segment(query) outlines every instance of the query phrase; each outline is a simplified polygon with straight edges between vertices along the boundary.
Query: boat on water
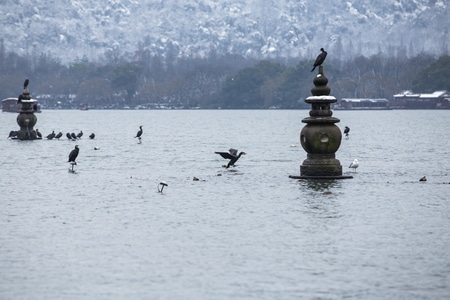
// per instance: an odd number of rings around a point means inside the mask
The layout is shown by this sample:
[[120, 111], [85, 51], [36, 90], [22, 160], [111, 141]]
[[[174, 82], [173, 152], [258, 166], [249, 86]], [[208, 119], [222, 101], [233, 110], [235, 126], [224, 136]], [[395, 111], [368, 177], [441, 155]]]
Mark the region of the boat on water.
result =
[[[21, 104], [19, 103], [17, 98], [7, 98], [2, 100], [2, 112], [6, 112], [19, 113], [21, 109]], [[40, 105], [36, 101], [36, 107], [35, 112], [36, 112], [40, 113], [41, 111]]]
[[365, 98], [342, 98], [335, 104], [334, 109], [337, 110], [388, 110], [392, 109], [389, 104], [388, 100], [384, 98], [377, 99]]

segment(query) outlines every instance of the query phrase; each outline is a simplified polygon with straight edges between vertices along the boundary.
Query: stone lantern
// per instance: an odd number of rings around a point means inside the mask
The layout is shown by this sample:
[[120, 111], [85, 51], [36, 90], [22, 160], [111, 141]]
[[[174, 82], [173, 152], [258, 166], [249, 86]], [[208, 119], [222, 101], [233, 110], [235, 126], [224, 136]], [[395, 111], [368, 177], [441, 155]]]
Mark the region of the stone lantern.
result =
[[342, 167], [338, 159], [335, 158], [335, 152], [339, 149], [342, 138], [341, 130], [334, 124], [340, 122], [339, 118], [332, 117], [331, 104], [337, 101], [335, 97], [329, 95], [331, 90], [327, 85], [328, 80], [323, 71], [323, 67], [320, 65], [318, 74], [313, 81], [315, 86], [311, 90], [312, 96], [308, 97], [305, 102], [311, 104], [311, 109], [309, 113], [309, 117], [303, 119], [302, 122], [306, 124], [300, 134], [300, 141], [303, 148], [307, 153], [307, 157], [300, 167], [300, 176], [290, 176], [291, 178], [300, 179], [337, 179], [354, 178], [351, 176], [342, 176]]
[[37, 117], [34, 115], [37, 110], [37, 100], [32, 100], [29, 92], [27, 87], [29, 82], [27, 79], [24, 84], [24, 88], [23, 92], [19, 97], [19, 103], [21, 106], [19, 113], [17, 117], [17, 122], [20, 128], [16, 135], [16, 139], [23, 140], [31, 140], [40, 139], [34, 129], [34, 127], [37, 122]]

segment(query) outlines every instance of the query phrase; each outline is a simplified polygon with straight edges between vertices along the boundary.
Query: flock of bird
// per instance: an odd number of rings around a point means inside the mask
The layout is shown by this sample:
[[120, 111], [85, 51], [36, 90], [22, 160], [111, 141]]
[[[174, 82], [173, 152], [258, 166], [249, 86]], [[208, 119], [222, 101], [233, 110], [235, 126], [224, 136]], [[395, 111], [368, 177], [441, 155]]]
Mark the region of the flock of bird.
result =
[[[225, 168], [228, 168], [234, 166], [241, 156], [247, 154], [244, 152], [240, 152], [236, 149], [230, 148], [228, 152], [214, 152], [224, 158], [229, 160], [228, 164], [222, 166]], [[74, 149], [69, 153], [68, 162], [72, 165], [71, 172], [74, 172], [73, 168], [76, 164], [76, 160], [79, 154], [79, 145], [75, 145]], [[83, 133], [81, 130], [78, 134], [72, 133], [67, 133], [66, 135], [68, 139], [72, 140], [76, 140], [82, 137]], [[142, 136], [143, 132], [142, 124], [134, 137], [139, 139], [139, 143], [141, 143]], [[60, 138], [62, 135], [62, 131], [55, 135], [54, 131], [46, 137], [47, 139]], [[93, 132], [90, 136], [91, 140], [96, 136]]]
[[[83, 131], [81, 131], [77, 134], [73, 133], [66, 133], [66, 135], [67, 139], [71, 140], [75, 140], [80, 139], [83, 135]], [[56, 139], [60, 139], [63, 135], [63, 133], [62, 132], [58, 132], [56, 135], [55, 131], [53, 131], [45, 137], [48, 140]], [[40, 139], [41, 137], [42, 139], [42, 134], [36, 128], [36, 132]], [[90, 139], [94, 139], [96, 134], [92, 133], [89, 136]]]
[[[227, 168], [234, 167], [236, 162], [239, 160], [242, 155], [246, 155], [246, 153], [242, 151], [239, 153], [237, 149], [231, 148], [226, 152], [214, 152], [218, 154], [223, 158], [229, 160], [227, 164], [221, 167]], [[79, 145], [75, 145], [74, 149], [69, 153], [68, 161], [72, 167], [69, 171], [75, 173], [74, 169], [73, 169], [76, 164], [76, 159], [79, 153]], [[81, 130], [76, 136], [74, 133], [66, 133], [68, 139], [74, 140], [78, 139], [82, 137], [83, 133]], [[347, 167], [353, 169], [354, 173], [359, 166], [358, 159], [354, 159], [352, 163]], [[141, 143], [142, 136], [143, 132], [142, 124], [134, 137], [139, 139], [139, 143]], [[46, 137], [48, 138], [46, 139], [59, 138], [63, 135], [60, 131], [56, 136], [54, 131]], [[169, 185], [165, 182], [160, 182], [158, 188], [158, 192], [162, 193], [165, 186]], [[345, 136], [348, 140], [350, 129], [348, 126], [345, 126], [344, 131]], [[428, 180], [425, 175], [418, 181], [424, 182]], [[93, 132], [89, 137], [92, 139], [96, 136]], [[194, 181], [199, 180], [198, 178], [194, 177]], [[35, 132], [38, 132], [37, 128]]]
[[[242, 151], [239, 153], [237, 149], [231, 148], [226, 152], [214, 152], [219, 155], [223, 158], [229, 160], [227, 164], [221, 167], [227, 168], [234, 167], [236, 162], [239, 160], [242, 155], [246, 155], [246, 153]], [[72, 166], [72, 173], [73, 171], [73, 166], [76, 165], [76, 159], [79, 153], [79, 145], [75, 145], [75, 148], [70, 152], [68, 161]], [[139, 143], [141, 143], [142, 136], [143, 132], [142, 124], [134, 137], [139, 139]], [[352, 168], [356, 173], [356, 168], [360, 167], [357, 158], [350, 164], [349, 168]], [[78, 135], [72, 134], [67, 133], [67, 137], [70, 139], [75, 139], [80, 138], [83, 134], [81, 130]], [[346, 126], [344, 132], [347, 136], [350, 129]], [[50, 135], [54, 135], [54, 131]]]
[[[78, 157], [79, 151], [79, 145], [75, 145], [75, 148], [69, 153], [69, 157], [68, 161], [71, 165], [72, 167], [70, 171], [74, 173], [73, 166], [76, 165], [76, 158]], [[74, 141], [81, 138], [83, 136], [83, 132], [81, 130], [78, 134], [72, 133], [67, 133], [66, 136], [69, 140], [73, 140]], [[57, 133], [56, 136], [54, 130], [52, 133], [47, 136], [47, 139], [59, 138], [62, 136], [62, 132]], [[139, 138], [139, 143], [141, 143], [142, 136], [143, 132], [142, 125], [138, 127], [140, 128], [136, 134], [135, 138]], [[94, 139], [96, 134], [92, 133], [89, 137], [90, 139]]]
[[[239, 160], [241, 156], [247, 154], [244, 152], [240, 152], [236, 149], [231, 148], [226, 152], [214, 152], [225, 159], [227, 159], [230, 161], [222, 167], [229, 168], [236, 165], [234, 164]], [[316, 58], [311, 71], [312, 73], [316, 67], [321, 66], [324, 62], [327, 56], [327, 52], [321, 47], [320, 53]], [[79, 145], [75, 145], [74, 149], [70, 152], [68, 161], [72, 166], [72, 173], [73, 171], [73, 166], [76, 165], [76, 160], [79, 154]], [[70, 140], [74, 141], [81, 138], [83, 136], [83, 132], [81, 131], [77, 134], [73, 133], [66, 133], [66, 137]], [[56, 134], [53, 130], [52, 132], [45, 137], [49, 140], [56, 139], [60, 139], [63, 135], [62, 131]], [[135, 137], [140, 141], [137, 143], [141, 143], [143, 131], [142, 125], [140, 125]], [[359, 161], [356, 159], [348, 166], [356, 172], [356, 170], [359, 166]], [[350, 128], [347, 126], [345, 126], [344, 133], [347, 140], [349, 137]], [[38, 138], [42, 138], [42, 135], [37, 128], [36, 130], [36, 134]], [[24, 89], [26, 89], [30, 81], [27, 79], [24, 84]], [[93, 133], [89, 136], [90, 140], [95, 138], [95, 134]], [[19, 95], [18, 103], [21, 100]], [[424, 181], [423, 177], [420, 181]], [[10, 135], [11, 138], [11, 132]]]
[[[239, 160], [241, 156], [247, 154], [244, 152], [240, 152], [236, 149], [231, 148], [226, 152], [214, 152], [225, 159], [229, 160], [227, 164], [222, 166], [225, 168], [229, 168], [236, 165], [234, 164]], [[327, 56], [327, 52], [322, 48], [319, 50], [321, 51], [314, 62], [311, 72], [313, 72], [317, 66], [321, 66], [324, 62]], [[68, 160], [72, 167], [71, 171], [74, 172], [73, 168], [76, 164], [76, 160], [79, 154], [79, 145], [75, 145], [74, 149], [70, 152]], [[66, 137], [70, 140], [75, 141], [79, 139], [83, 136], [83, 132], [81, 130], [78, 134], [72, 133], [66, 133]], [[63, 135], [62, 131], [57, 134], [53, 131], [45, 137], [49, 140], [56, 139], [60, 139]], [[139, 139], [139, 145], [142, 140], [143, 128], [142, 124], [134, 137]], [[354, 161], [348, 166], [355, 172], [359, 165], [358, 159], [354, 159]], [[345, 126], [344, 133], [347, 140], [349, 137], [350, 128], [347, 126]], [[38, 138], [42, 138], [42, 135], [37, 128], [35, 131]], [[30, 82], [27, 78], [24, 83], [24, 88], [25, 90]], [[11, 130], [9, 137], [10, 138], [14, 136], [17, 132]], [[93, 133], [89, 136], [90, 140], [95, 138], [95, 134]], [[167, 186], [167, 183], [159, 183], [163, 186], [160, 190], [161, 193], [164, 186]], [[427, 179], [424, 175], [419, 181], [426, 181]], [[22, 99], [21, 94], [18, 99], [18, 103], [20, 103]], [[194, 180], [196, 179], [194, 176]]]

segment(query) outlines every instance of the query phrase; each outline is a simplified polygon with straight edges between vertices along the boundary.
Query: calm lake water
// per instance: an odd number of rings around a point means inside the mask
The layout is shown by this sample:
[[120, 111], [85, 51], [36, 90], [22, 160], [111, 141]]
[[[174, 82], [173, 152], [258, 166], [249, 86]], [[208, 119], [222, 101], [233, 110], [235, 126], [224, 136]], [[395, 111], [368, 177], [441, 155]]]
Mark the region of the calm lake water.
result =
[[[355, 178], [338, 181], [302, 181], [290, 179], [288, 175], [300, 175], [299, 167], [306, 156], [298, 137], [308, 110], [208, 111], [52, 111], [44, 110], [38, 117], [37, 127], [45, 136], [51, 132], [84, 132], [84, 136], [75, 142], [64, 137], [59, 140], [14, 141], [6, 138], [10, 130], [17, 130], [16, 114], [4, 113], [0, 114], [0, 244], [0, 299], [387, 299], [449, 299], [450, 292], [450, 111], [335, 111], [334, 116], [340, 118], [339, 127], [350, 126], [350, 139], [344, 139], [336, 155], [343, 166], [344, 174], [352, 174]], [[247, 152], [232, 169], [221, 168], [227, 162], [214, 151], [226, 151], [231, 147]], [[77, 143], [80, 147], [75, 174], [68, 173], [68, 155]], [[356, 157], [361, 163], [355, 174], [347, 167]], [[134, 137], [140, 124], [144, 131], [141, 145]], [[157, 188], [161, 180], [169, 185], [159, 194]], [[97, 135], [93, 141], [87, 137], [92, 131]], [[428, 182], [418, 182], [425, 175]]]

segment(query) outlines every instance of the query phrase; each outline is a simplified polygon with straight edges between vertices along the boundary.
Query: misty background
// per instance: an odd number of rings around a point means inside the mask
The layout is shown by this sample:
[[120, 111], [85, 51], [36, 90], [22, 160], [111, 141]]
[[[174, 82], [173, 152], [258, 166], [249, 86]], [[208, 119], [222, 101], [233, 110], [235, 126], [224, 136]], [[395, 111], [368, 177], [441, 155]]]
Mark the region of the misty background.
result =
[[100, 3], [89, 1], [73, 1], [43, 2], [2, 0], [0, 6], [1, 37], [0, 44], [0, 98], [18, 97], [24, 77], [31, 80], [30, 91], [46, 108], [77, 108], [85, 103], [91, 108], [285, 108], [304, 107], [303, 99], [309, 96], [313, 77], [310, 71], [313, 61], [322, 46], [329, 52], [324, 67], [334, 97], [390, 98], [405, 89], [417, 92], [431, 92], [435, 90], [450, 90], [448, 31], [450, 27], [449, 6], [446, 1], [431, 0], [329, 1], [248, 1], [241, 3], [235, 0], [213, 1], [153, 1], [111, 0]]

